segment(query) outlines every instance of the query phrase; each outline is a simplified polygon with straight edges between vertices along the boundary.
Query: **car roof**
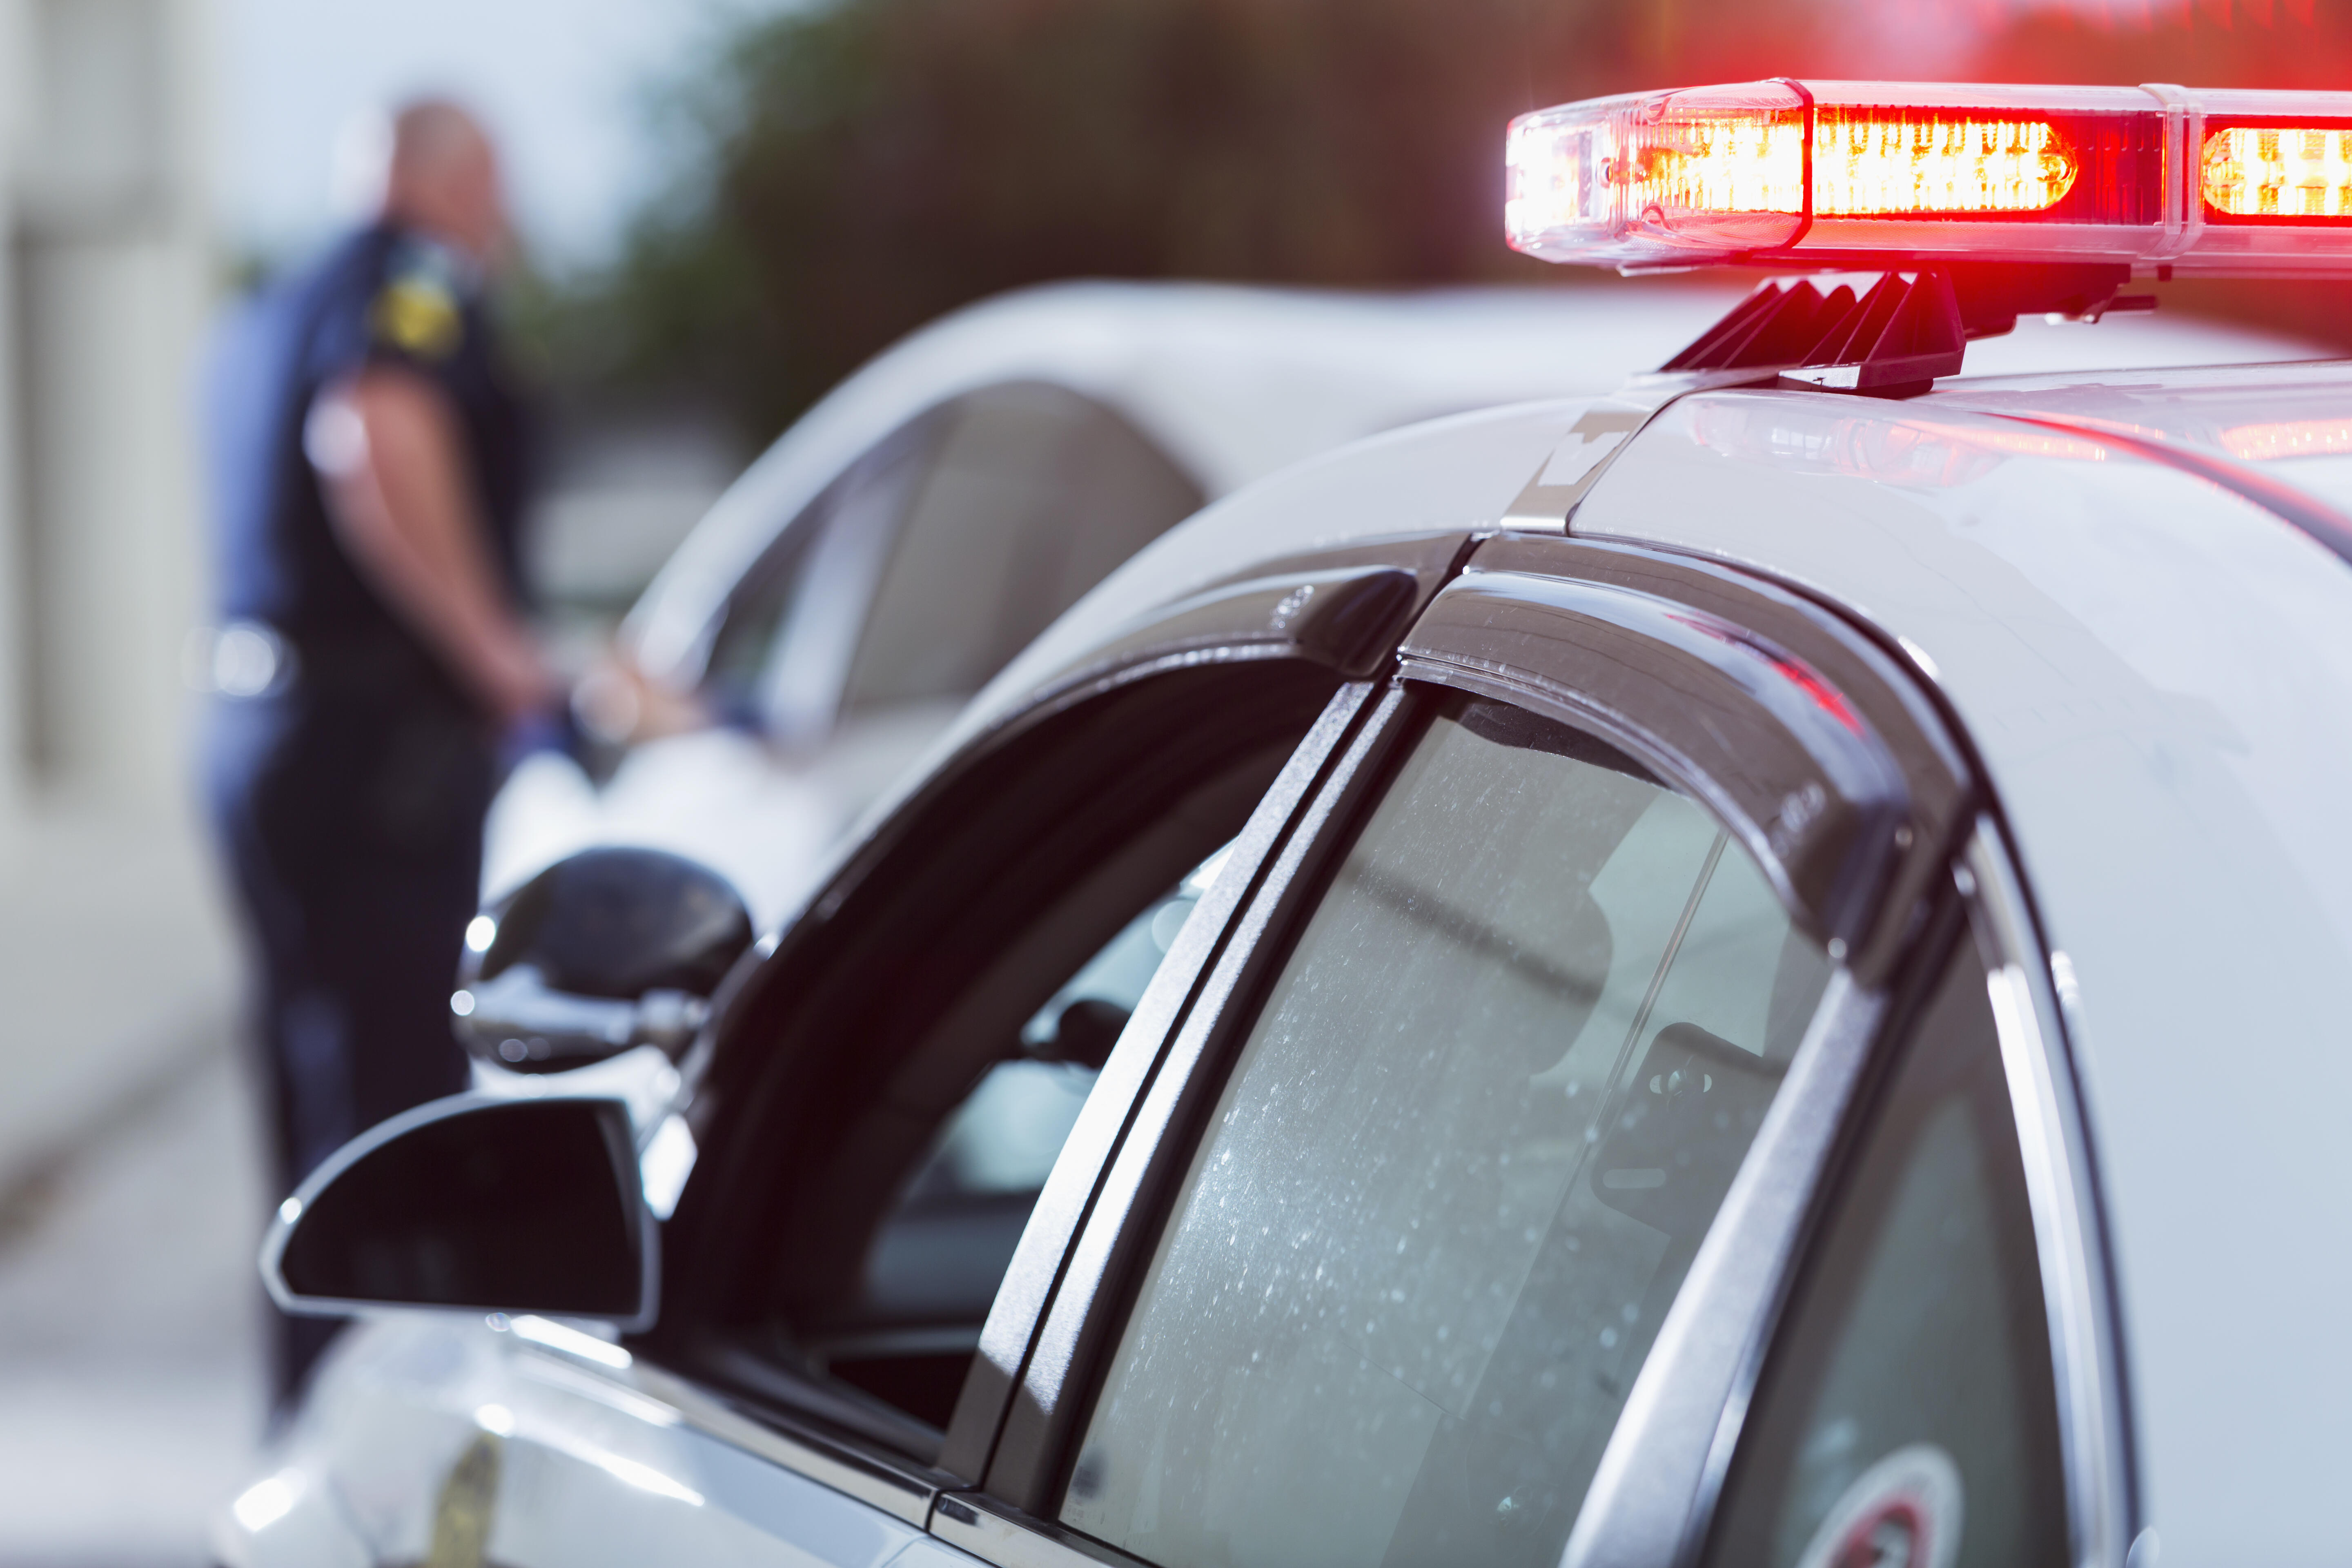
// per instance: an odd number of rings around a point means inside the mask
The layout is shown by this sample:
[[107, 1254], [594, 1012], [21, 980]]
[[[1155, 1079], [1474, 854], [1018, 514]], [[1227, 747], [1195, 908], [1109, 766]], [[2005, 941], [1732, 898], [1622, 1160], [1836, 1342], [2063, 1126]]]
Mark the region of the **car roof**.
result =
[[[1702, 280], [1648, 287], [1491, 287], [1401, 292], [1311, 290], [1198, 283], [1086, 281], [1048, 285], [996, 297], [945, 316], [893, 345], [828, 394], [751, 465], [681, 543], [630, 616], [629, 635], [644, 667], [661, 672], [688, 657], [728, 592], [780, 529], [856, 457], [924, 411], [966, 392], [1017, 381], [1048, 382], [1087, 395], [1118, 412], [1164, 449], [1212, 500], [1288, 465], [1371, 434], [1454, 412], [1559, 395], [1605, 393], [1696, 337], [1739, 296], [1738, 285]], [[2141, 364], [2289, 355], [2317, 351], [2275, 336], [2191, 321], [2134, 316], [2100, 328], [2050, 330], [2036, 322], [1974, 351], [1986, 368], [2016, 374], [2104, 363]]]
[[925, 411], [973, 390], [1016, 382], [1047, 383], [1082, 394], [1114, 410], [1158, 445], [1212, 500], [1301, 458], [1372, 433], [1462, 409], [1612, 387], [1631, 370], [1669, 355], [1735, 300], [1738, 290], [1717, 283], [1637, 292], [1620, 289], [1477, 288], [1402, 293], [1328, 291], [1194, 283], [1081, 281], [1042, 286], [992, 298], [943, 317], [897, 342], [834, 388], [759, 457], [681, 543], [630, 616], [639, 663], [658, 672], [685, 658], [728, 591], [779, 530], [857, 457]]
[[[1800, 586], [1879, 630], [1941, 690], [1975, 744], [2022, 862], [2051, 947], [2100, 1173], [2131, 1344], [2144, 1471], [2171, 1545], [2280, 1518], [2330, 1482], [2341, 1439], [2327, 1424], [2352, 1401], [2352, 1353], [2331, 1321], [2352, 1287], [2341, 1213], [2352, 1183], [2352, 1054], [2341, 992], [2352, 971], [2352, 563], [2207, 473], [2164, 459], [2168, 441], [2272, 470], [2324, 500], [2352, 458], [2352, 367], [2341, 363], [1982, 378], [1899, 403], [1810, 391], [1715, 390], [1672, 401], [1619, 454], [1578, 509], [1570, 531], [1711, 556]], [[1304, 464], [1209, 508], [1112, 574], [979, 697], [940, 749], [968, 742], [1156, 608], [1264, 560], [1436, 528], [1493, 529], [1591, 399], [1564, 399], [1457, 417], [1397, 432]], [[2137, 427], [2135, 441], [2103, 438], [2101, 420]]]
[[2328, 506], [2352, 512], [2352, 376], [2341, 361], [2315, 360], [2307, 362], [2213, 364], [2154, 373], [2132, 369], [1967, 378], [1948, 384], [1916, 404], [1925, 406], [1960, 406], [2149, 437], [2253, 468]]

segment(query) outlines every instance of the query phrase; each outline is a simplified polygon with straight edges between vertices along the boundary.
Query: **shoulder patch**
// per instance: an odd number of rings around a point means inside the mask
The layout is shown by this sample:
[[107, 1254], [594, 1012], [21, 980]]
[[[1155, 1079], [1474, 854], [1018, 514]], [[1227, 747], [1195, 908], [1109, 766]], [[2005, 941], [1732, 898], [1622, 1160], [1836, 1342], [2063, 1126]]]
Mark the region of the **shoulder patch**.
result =
[[455, 294], [437, 279], [412, 275], [394, 279], [381, 290], [371, 308], [368, 321], [375, 338], [426, 361], [445, 359], [460, 346], [464, 333], [463, 315]]

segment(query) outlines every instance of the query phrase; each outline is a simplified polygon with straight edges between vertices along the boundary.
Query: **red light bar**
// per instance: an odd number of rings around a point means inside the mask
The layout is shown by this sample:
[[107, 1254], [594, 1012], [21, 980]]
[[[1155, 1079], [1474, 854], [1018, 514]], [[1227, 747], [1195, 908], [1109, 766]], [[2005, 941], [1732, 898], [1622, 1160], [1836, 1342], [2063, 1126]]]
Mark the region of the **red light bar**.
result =
[[2197, 272], [2352, 274], [2352, 93], [2196, 91], [2176, 88], [2038, 87], [1778, 80], [1589, 100], [1520, 116], [1509, 128], [1506, 228], [1514, 247], [1549, 259], [1615, 265], [1629, 270], [1724, 261], [1876, 268], [1965, 261], [2115, 265]]

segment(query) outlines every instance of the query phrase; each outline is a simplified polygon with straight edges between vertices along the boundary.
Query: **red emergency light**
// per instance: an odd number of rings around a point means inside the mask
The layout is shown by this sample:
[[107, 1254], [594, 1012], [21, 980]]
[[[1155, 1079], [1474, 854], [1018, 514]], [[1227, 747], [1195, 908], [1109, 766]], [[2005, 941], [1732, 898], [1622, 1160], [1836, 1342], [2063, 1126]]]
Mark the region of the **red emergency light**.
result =
[[2133, 273], [2352, 274], [2352, 93], [1778, 80], [1593, 100], [1533, 112], [1512, 122], [1507, 145], [1507, 233], [1513, 247], [1547, 259], [1612, 265], [1628, 271], [1722, 263], [1874, 268], [1990, 263], [2128, 268]]

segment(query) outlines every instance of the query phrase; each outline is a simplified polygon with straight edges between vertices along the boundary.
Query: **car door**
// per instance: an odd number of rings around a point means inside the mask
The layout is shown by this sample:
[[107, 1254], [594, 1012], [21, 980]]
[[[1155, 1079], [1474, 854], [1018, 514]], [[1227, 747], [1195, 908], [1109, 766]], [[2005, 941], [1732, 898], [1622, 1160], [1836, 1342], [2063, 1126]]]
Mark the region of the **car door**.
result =
[[1140, 1087], [1126, 1037], [1156, 1038], [1157, 997], [1202, 973], [1251, 887], [1363, 717], [1374, 669], [1464, 552], [1462, 535], [1435, 533], [1261, 568], [1190, 598], [1047, 684], [1034, 702], [941, 773], [839, 870], [829, 889], [721, 1002], [725, 1020], [707, 1055], [686, 1064], [700, 1086], [687, 1116], [700, 1152], [667, 1234], [660, 1327], [624, 1342], [536, 1318], [435, 1331], [433, 1352], [412, 1349], [373, 1424], [438, 1422], [430, 1473], [384, 1479], [348, 1466], [344, 1493], [425, 1492], [430, 1521], [373, 1532], [519, 1568], [646, 1561], [882, 1563], [917, 1541], [938, 1492], [977, 1479], [959, 1456], [986, 1447], [994, 1363], [984, 1331], [1001, 1297], [1043, 1300], [1036, 1262], [1066, 1245], [1083, 1213], [1071, 1190], [1114, 1143]]
[[1260, 939], [1229, 946], [1173, 1027], [1041, 1310], [1004, 1293], [987, 1331], [1007, 1373], [981, 1483], [939, 1498], [932, 1533], [995, 1563], [1862, 1563], [2040, 1561], [2094, 1540], [2116, 1470], [2094, 1441], [2115, 1370], [2101, 1350], [2095, 1240], [2051, 1026], [2026, 1037], [2029, 938], [2011, 899], [2006, 954], [1987, 960], [1958, 932], [1990, 878], [1969, 769], [1926, 699], [1882, 650], [1801, 597], [1700, 563], [1591, 543], [1504, 537], [1487, 543], [1410, 635], [1402, 663], [1239, 921]]

